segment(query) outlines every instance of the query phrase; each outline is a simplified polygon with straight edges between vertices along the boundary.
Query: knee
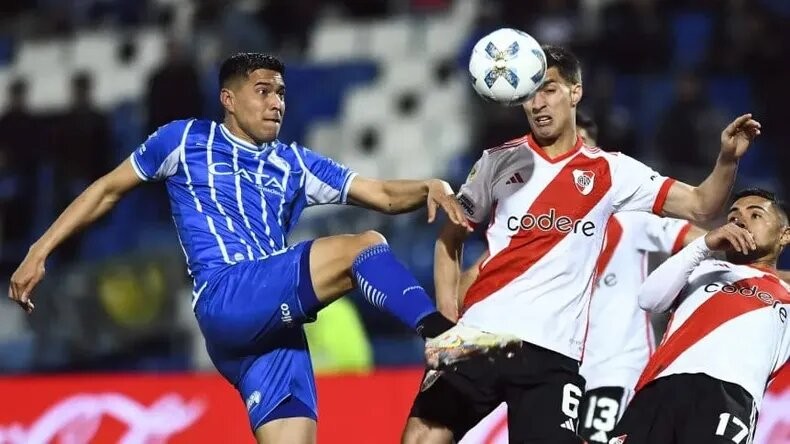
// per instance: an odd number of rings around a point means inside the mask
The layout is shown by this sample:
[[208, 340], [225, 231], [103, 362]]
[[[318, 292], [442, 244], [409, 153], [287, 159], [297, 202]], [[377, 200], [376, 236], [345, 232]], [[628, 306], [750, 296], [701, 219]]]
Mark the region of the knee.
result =
[[361, 254], [373, 246], [386, 244], [386, 238], [378, 232], [373, 230], [369, 230], [358, 234], [350, 235], [344, 239], [346, 239], [343, 250], [341, 254], [352, 264]]
[[452, 435], [449, 431], [440, 431], [424, 429], [422, 430], [406, 430], [401, 439], [401, 444], [451, 444], [455, 441]]
[[401, 439], [401, 444], [451, 444], [454, 439], [452, 432], [445, 427], [430, 423], [420, 418], [410, 417], [404, 430]]
[[292, 418], [280, 418], [266, 423], [257, 428], [254, 433], [256, 442], [260, 444], [265, 443], [276, 443], [283, 442], [305, 444], [315, 444], [317, 432], [315, 419], [303, 417], [294, 417]]
[[380, 233], [374, 230], [369, 230], [356, 235], [359, 245], [360, 251], [372, 246], [380, 244], [386, 244], [387, 242], [386, 238]]
[[417, 424], [412, 423], [411, 417], [405, 428], [401, 437], [401, 444], [420, 444], [424, 441], [424, 437], [427, 433], [428, 429]]

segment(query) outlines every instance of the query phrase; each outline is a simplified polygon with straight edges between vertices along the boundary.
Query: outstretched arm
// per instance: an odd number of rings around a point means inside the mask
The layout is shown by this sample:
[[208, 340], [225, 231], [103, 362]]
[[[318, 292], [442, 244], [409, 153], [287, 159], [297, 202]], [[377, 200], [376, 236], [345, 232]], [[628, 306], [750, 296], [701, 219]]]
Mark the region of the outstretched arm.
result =
[[452, 188], [444, 181], [438, 179], [422, 180], [382, 180], [366, 178], [356, 176], [351, 183], [348, 193], [349, 201], [353, 204], [378, 211], [387, 214], [398, 214], [413, 211], [422, 206], [428, 204], [428, 222], [434, 222], [437, 207], [441, 207], [448, 215], [449, 219], [455, 224], [468, 228], [468, 223], [460, 206], [454, 196]]
[[670, 188], [663, 209], [664, 214], [696, 222], [703, 222], [708, 221], [720, 214], [721, 210], [725, 206], [734, 182], [739, 159], [744, 155], [753, 139], [760, 134], [760, 123], [752, 119], [752, 114], [746, 114], [739, 117], [726, 127], [721, 136], [721, 150], [714, 168], [710, 174], [699, 186], [695, 187], [676, 181]]
[[9, 297], [21, 305], [27, 312], [31, 312], [34, 306], [30, 299], [31, 292], [44, 276], [44, 268], [45, 260], [57, 246], [81, 229], [89, 225], [110, 210], [125, 193], [142, 182], [134, 170], [131, 161], [127, 159], [111, 172], [95, 181], [73, 201], [47, 230], [30, 248], [26, 257], [12, 276], [9, 291]]

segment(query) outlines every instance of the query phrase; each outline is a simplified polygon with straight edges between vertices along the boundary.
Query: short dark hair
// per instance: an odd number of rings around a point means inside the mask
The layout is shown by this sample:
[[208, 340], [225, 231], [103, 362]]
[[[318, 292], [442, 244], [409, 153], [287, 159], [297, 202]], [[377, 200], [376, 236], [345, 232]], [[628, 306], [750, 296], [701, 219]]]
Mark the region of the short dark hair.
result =
[[224, 87], [228, 81], [242, 77], [246, 78], [252, 72], [259, 69], [266, 69], [275, 71], [284, 76], [285, 68], [284, 63], [277, 57], [260, 53], [238, 53], [224, 60], [220, 68], [219, 77], [219, 83], [220, 87]]
[[774, 193], [765, 189], [757, 187], [751, 187], [736, 192], [733, 196], [733, 202], [745, 197], [754, 196], [761, 197], [771, 202], [777, 209], [780, 215], [787, 224], [788, 222], [788, 216], [790, 212], [786, 203], [776, 197], [775, 193]]
[[544, 45], [542, 48], [546, 57], [547, 63], [547, 68], [556, 67], [561, 77], [565, 80], [573, 84], [581, 84], [582, 80], [582, 75], [581, 64], [577, 56], [569, 50], [563, 47], [552, 45]]
[[577, 110], [576, 115], [576, 123], [578, 128], [584, 129], [591, 138], [597, 141], [598, 139], [598, 134], [599, 130], [597, 125], [590, 115], [580, 110]]

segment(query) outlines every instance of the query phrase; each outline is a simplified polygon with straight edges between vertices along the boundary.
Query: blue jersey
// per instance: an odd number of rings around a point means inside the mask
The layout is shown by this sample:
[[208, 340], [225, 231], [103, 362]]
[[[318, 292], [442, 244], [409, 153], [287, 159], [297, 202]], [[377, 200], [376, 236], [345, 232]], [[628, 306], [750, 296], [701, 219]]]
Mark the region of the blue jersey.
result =
[[137, 174], [145, 181], [165, 181], [173, 217], [191, 277], [206, 280], [217, 267], [265, 258], [287, 249], [286, 236], [295, 225], [305, 207], [317, 204], [345, 203], [348, 190], [354, 174], [347, 168], [298, 144], [287, 145], [276, 141], [258, 147], [233, 135], [221, 124], [206, 120], [183, 120], [172, 122], [159, 128], [131, 155], [131, 162]]

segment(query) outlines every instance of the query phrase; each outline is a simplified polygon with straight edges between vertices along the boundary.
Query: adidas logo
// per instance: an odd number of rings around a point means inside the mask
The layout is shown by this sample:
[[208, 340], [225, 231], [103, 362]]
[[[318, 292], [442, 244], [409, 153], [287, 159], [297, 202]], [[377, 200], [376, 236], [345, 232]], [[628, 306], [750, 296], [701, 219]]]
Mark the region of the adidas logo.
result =
[[575, 433], [576, 433], [575, 427], [572, 419], [568, 418], [565, 422], [560, 425], [560, 427], [571, 431]]
[[525, 183], [519, 172], [517, 172], [511, 176], [506, 182], [507, 185], [512, 184], [521, 183]]

